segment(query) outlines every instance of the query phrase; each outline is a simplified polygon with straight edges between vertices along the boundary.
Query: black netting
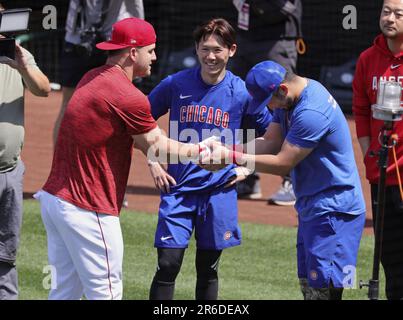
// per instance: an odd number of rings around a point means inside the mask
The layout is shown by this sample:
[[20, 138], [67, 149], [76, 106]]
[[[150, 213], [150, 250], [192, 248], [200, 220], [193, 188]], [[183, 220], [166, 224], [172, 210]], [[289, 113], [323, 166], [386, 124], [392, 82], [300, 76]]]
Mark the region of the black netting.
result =
[[[300, 73], [311, 77], [318, 78], [320, 74], [321, 67], [343, 64], [353, 58], [357, 58], [360, 52], [371, 45], [375, 36], [379, 33], [379, 18], [382, 1], [369, 1], [347, 0], [330, 1], [312, 0], [302, 0], [304, 11], [302, 28], [308, 48], [306, 55], [300, 57], [298, 68]], [[357, 10], [357, 30], [345, 30], [342, 24], [344, 16], [343, 8], [348, 5], [354, 5]]]
[[[323, 79], [324, 68], [342, 65], [357, 58], [358, 54], [372, 43], [374, 37], [379, 31], [379, 15], [382, 1], [340, 0], [336, 1], [302, 0], [303, 6], [303, 18], [302, 25], [307, 51], [305, 55], [299, 57], [298, 68], [300, 74], [317, 79]], [[221, 16], [227, 19], [232, 23], [236, 23], [237, 12], [232, 4], [232, 0], [205, 0], [201, 1], [159, 0], [144, 0], [146, 19], [153, 23], [157, 32], [158, 39], [157, 48], [158, 61], [153, 70], [153, 76], [149, 79], [144, 80], [141, 86], [147, 92], [167, 74], [183, 68], [183, 56], [191, 55], [193, 51], [192, 31], [198, 23], [209, 18]], [[64, 34], [64, 25], [67, 12], [68, 1], [35, 1], [14, 0], [10, 1], [1, 1], [5, 7], [11, 8], [22, 7], [31, 7], [33, 12], [30, 22], [30, 38], [25, 44], [33, 53], [40, 66], [53, 82], [58, 82], [60, 78], [58, 60]], [[54, 31], [44, 31], [42, 27], [42, 20], [44, 16], [41, 9], [48, 4], [56, 5], [58, 16], [58, 29]], [[344, 15], [342, 11], [345, 5], [353, 5], [357, 8], [358, 16], [358, 30], [345, 30], [342, 25]]]

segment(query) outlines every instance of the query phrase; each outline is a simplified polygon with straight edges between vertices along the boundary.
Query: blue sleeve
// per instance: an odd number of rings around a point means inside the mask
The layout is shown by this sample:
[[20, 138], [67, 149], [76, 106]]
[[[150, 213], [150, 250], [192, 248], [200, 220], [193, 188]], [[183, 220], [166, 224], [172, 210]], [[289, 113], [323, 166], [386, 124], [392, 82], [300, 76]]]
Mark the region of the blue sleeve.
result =
[[327, 134], [329, 130], [329, 120], [326, 116], [319, 112], [312, 110], [304, 110], [295, 115], [290, 125], [290, 129], [287, 135], [286, 140], [290, 143], [298, 146], [304, 148], [315, 148], [318, 144], [323, 136]]
[[172, 77], [168, 76], [163, 80], [152, 90], [148, 96], [151, 106], [151, 111], [153, 118], [157, 120], [160, 117], [167, 113], [171, 105], [171, 93]]

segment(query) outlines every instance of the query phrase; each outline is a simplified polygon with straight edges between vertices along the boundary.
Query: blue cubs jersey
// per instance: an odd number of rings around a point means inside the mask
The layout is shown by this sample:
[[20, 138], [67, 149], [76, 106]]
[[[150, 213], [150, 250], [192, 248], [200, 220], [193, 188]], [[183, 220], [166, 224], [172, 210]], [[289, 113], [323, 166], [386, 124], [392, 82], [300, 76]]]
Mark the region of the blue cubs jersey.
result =
[[[227, 70], [223, 80], [215, 85], [208, 85], [202, 80], [200, 66], [195, 68], [183, 70], [164, 79], [159, 85], [155, 87], [149, 95], [153, 117], [157, 119], [169, 111], [169, 134], [170, 138], [183, 142], [197, 143], [213, 135], [221, 135], [222, 142], [229, 144], [236, 144], [242, 142], [240, 135], [242, 120], [252, 117], [257, 121], [253, 121], [255, 127], [250, 129], [256, 129], [260, 134], [265, 131], [271, 119], [271, 115], [265, 107], [259, 114], [248, 115], [248, 105], [251, 99], [246, 89], [244, 81]], [[203, 169], [192, 163], [169, 164], [168, 173], [175, 178], [177, 185], [171, 187], [171, 193], [180, 192], [208, 191], [225, 185], [235, 174], [233, 165], [229, 165], [224, 169], [214, 173]], [[249, 119], [248, 123], [253, 122]]]
[[296, 166], [291, 173], [294, 191], [297, 199], [295, 206], [302, 221], [308, 221], [316, 216], [329, 212], [337, 212], [357, 215], [365, 212], [365, 207], [360, 180], [354, 156], [351, 137], [347, 122], [338, 104], [327, 90], [317, 81], [308, 78], [308, 83], [295, 107], [291, 110], [275, 109], [272, 121], [280, 124], [284, 137], [289, 143], [304, 148], [310, 148], [314, 150]]

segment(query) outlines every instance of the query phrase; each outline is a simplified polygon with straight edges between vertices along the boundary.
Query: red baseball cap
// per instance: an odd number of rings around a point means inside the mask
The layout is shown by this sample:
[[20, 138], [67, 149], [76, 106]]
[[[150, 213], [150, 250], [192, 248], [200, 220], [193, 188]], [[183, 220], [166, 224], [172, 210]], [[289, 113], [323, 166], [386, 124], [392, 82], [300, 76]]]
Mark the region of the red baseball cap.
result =
[[96, 48], [103, 50], [116, 50], [125, 48], [129, 47], [146, 46], [152, 44], [156, 42], [156, 36], [155, 31], [152, 25], [143, 19], [133, 17], [121, 20], [115, 23], [112, 27], [112, 36], [110, 40], [106, 41], [96, 44]]

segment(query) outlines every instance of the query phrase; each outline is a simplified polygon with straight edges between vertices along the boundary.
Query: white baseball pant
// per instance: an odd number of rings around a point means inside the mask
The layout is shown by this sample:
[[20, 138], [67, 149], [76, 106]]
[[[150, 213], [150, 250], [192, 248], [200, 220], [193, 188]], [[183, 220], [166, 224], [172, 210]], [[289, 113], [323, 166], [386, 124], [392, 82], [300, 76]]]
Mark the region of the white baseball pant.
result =
[[94, 300], [113, 299], [117, 300], [122, 299], [122, 277], [123, 241], [119, 217], [86, 210], [78, 207], [60, 198], [41, 190], [33, 196], [41, 202], [42, 219], [46, 229], [48, 246], [48, 258], [52, 273], [52, 284], [48, 299], [53, 300], [80, 299], [84, 293], [86, 299]]

